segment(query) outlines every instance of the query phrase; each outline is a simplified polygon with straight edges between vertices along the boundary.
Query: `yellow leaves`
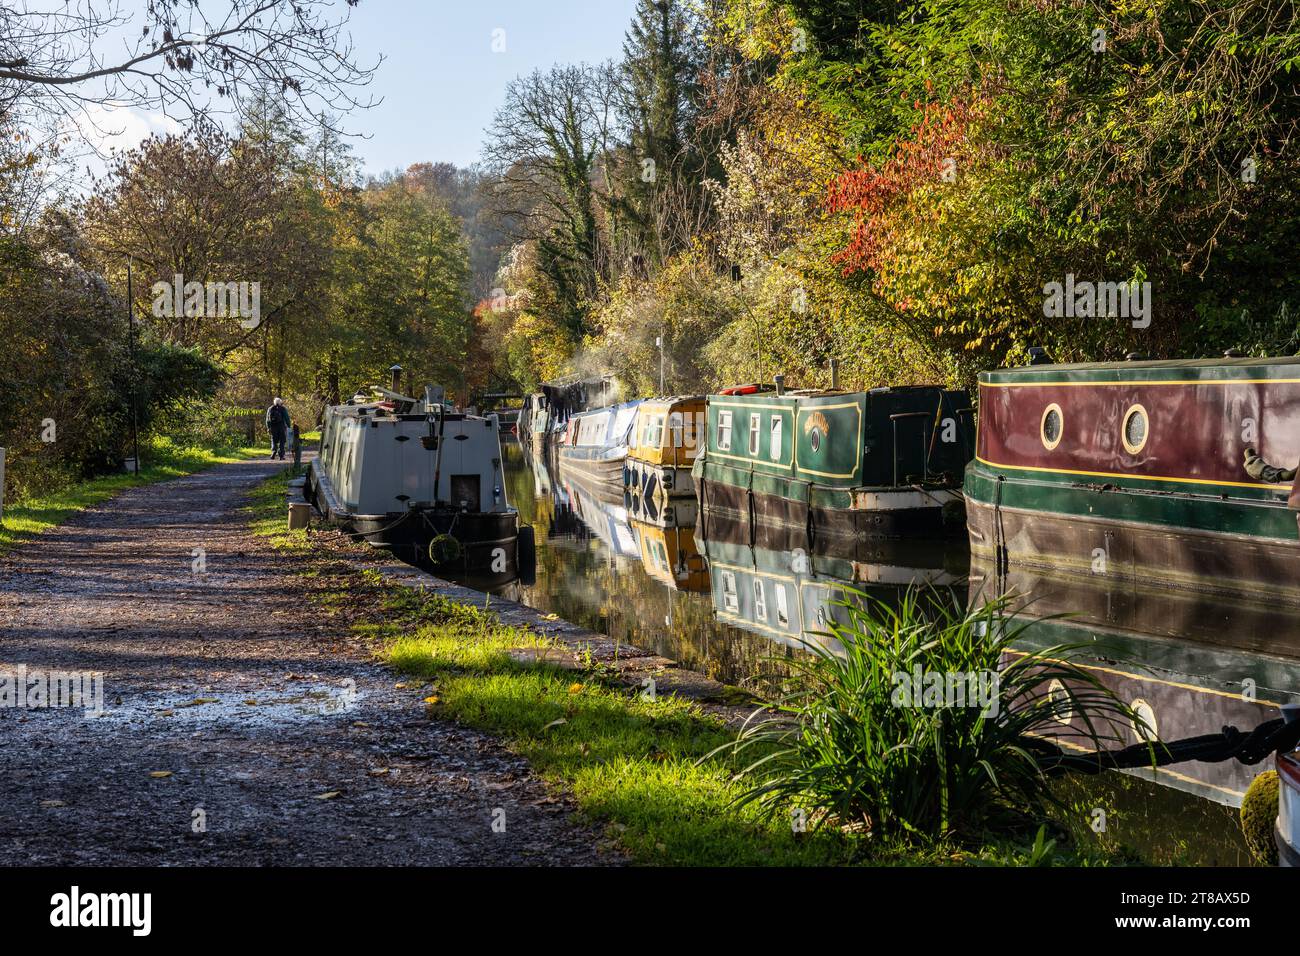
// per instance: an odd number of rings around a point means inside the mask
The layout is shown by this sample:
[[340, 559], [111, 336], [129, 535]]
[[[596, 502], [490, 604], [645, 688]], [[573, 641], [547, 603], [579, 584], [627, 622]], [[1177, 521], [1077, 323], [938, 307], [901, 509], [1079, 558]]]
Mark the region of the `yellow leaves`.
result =
[[584, 684], [575, 682], [569, 686], [569, 693], [572, 695], [581, 694], [585, 688]]
[[440, 698], [436, 695], [430, 695], [432, 696], [425, 697], [423, 701], [426, 705], [435, 705], [439, 703]]
[[154, 771], [149, 774], [150, 778], [159, 779], [165, 779], [173, 776], [173, 771]]

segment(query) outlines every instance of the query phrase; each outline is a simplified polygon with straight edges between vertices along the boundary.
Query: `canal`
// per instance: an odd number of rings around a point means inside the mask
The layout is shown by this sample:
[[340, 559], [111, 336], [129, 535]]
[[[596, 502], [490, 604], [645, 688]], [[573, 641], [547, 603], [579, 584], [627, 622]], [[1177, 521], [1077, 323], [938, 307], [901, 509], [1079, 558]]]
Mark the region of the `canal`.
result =
[[[509, 498], [537, 535], [536, 583], [508, 585], [498, 592], [620, 641], [664, 655], [691, 669], [759, 693], [774, 693], [789, 678], [785, 663], [800, 652], [801, 639], [814, 640], [849, 586], [887, 603], [906, 587], [921, 583], [950, 592], [958, 602], [1009, 589], [1028, 598], [1031, 616], [1043, 618], [1029, 631], [1042, 646], [1085, 645], [1093, 673], [1149, 720], [1165, 740], [1219, 731], [1225, 724], [1247, 729], [1278, 714], [1277, 704], [1295, 699], [1288, 689], [1300, 686], [1300, 668], [1284, 659], [1222, 647], [1221, 635], [1266, 635], [1299, 623], [1269, 607], [1245, 607], [1132, 592], [1121, 585], [1102, 589], [969, 567], [965, 541], [842, 555], [805, 552], [797, 547], [750, 547], [747, 533], [707, 525], [699, 536], [688, 507], [683, 528], [659, 528], [629, 520], [625, 509], [563, 479], [511, 441], [503, 444]], [[1248, 865], [1235, 809], [1252, 778], [1272, 762], [1250, 768], [1230, 761], [1070, 779], [1055, 785], [1061, 806], [1054, 816], [1079, 837], [1131, 848], [1145, 860], [1164, 864]], [[1114, 747], [1140, 742], [1136, 728]]]

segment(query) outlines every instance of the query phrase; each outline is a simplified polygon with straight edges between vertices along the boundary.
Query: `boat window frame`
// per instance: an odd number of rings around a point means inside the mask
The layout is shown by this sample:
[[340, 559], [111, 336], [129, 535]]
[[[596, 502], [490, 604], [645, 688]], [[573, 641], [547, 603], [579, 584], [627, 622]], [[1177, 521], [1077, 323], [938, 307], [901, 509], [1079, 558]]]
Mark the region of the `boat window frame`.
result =
[[770, 415], [769, 434], [769, 459], [775, 462], [781, 462], [783, 447], [783, 416], [780, 412]]
[[[1059, 446], [1064, 436], [1064, 414], [1059, 403], [1050, 403], [1044, 409], [1040, 421], [1040, 439], [1044, 448], [1048, 451], [1053, 451]], [[1047, 436], [1046, 429], [1046, 424], [1049, 416], [1054, 410], [1057, 414], [1059, 425], [1058, 435], [1055, 441], [1050, 441]]]
[[784, 583], [777, 583], [774, 588], [774, 597], [776, 605], [777, 617], [778, 626], [789, 627], [789, 612], [788, 597]]
[[748, 453], [751, 458], [758, 458], [761, 450], [762, 412], [750, 412], [749, 428]]
[[767, 612], [767, 602], [765, 589], [763, 581], [761, 577], [755, 576], [753, 579], [753, 589], [754, 611], [756, 620], [766, 623], [768, 619]]
[[[1140, 403], [1133, 403], [1126, 411], [1121, 421], [1120, 437], [1124, 448], [1130, 455], [1140, 454], [1150, 441], [1151, 427], [1150, 416], [1145, 406]], [[1143, 417], [1144, 427], [1142, 441], [1135, 445], [1130, 442], [1128, 436], [1128, 427], [1132, 418], [1139, 414]]]
[[719, 451], [730, 451], [732, 446], [733, 416], [731, 410], [720, 410], [718, 415], [717, 426], [716, 443]]
[[739, 607], [738, 592], [735, 573], [728, 570], [721, 571], [724, 610], [729, 613], [738, 613]]

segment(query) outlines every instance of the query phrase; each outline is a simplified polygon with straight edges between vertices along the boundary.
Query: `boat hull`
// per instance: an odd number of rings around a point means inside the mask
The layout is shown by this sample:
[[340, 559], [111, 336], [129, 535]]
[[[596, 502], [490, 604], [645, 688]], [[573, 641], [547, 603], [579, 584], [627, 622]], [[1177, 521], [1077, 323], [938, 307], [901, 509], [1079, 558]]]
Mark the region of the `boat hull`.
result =
[[327, 476], [310, 466], [304, 488], [304, 496], [326, 518], [372, 546], [388, 551], [407, 562], [447, 573], [491, 574], [507, 577], [517, 576], [520, 566], [518, 513], [513, 509], [501, 512], [468, 512], [448, 507], [428, 507], [381, 514], [358, 514], [349, 512], [341, 504]]
[[915, 537], [939, 539], [963, 535], [962, 494], [954, 488], [897, 487], [840, 489], [821, 486], [813, 483], [739, 471], [704, 460], [697, 483], [699, 505], [706, 523], [714, 516], [745, 519], [755, 525], [807, 531], [813, 537], [852, 539], [858, 537]]

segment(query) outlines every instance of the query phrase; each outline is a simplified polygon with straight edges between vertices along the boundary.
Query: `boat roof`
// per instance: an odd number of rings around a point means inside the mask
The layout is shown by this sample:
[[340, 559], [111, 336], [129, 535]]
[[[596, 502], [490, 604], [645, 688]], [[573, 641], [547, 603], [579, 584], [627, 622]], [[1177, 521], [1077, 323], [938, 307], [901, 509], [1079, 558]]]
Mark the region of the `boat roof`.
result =
[[980, 372], [979, 381], [984, 384], [1072, 381], [1120, 382], [1129, 380], [1144, 381], [1192, 381], [1210, 379], [1282, 379], [1300, 376], [1300, 356], [1269, 357], [1151, 360], [1047, 364]]

